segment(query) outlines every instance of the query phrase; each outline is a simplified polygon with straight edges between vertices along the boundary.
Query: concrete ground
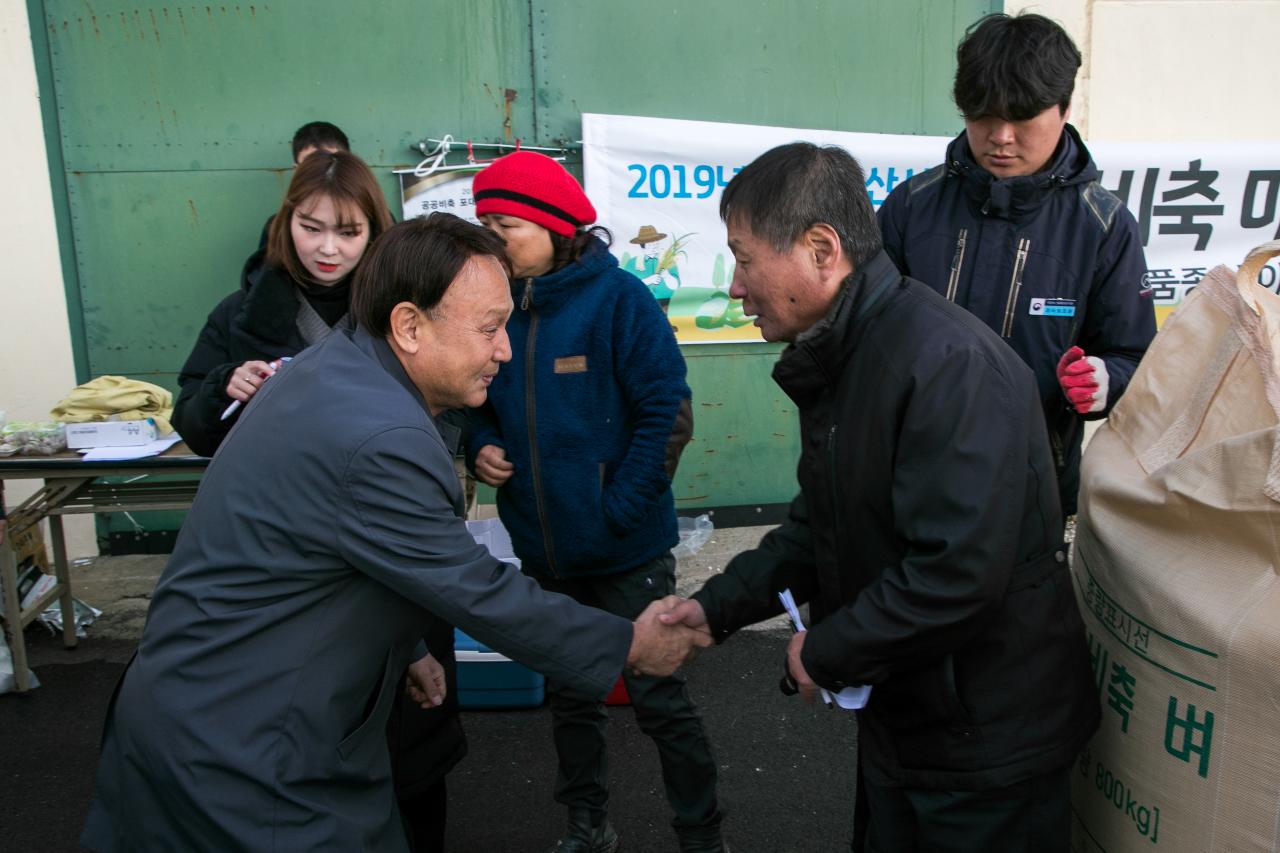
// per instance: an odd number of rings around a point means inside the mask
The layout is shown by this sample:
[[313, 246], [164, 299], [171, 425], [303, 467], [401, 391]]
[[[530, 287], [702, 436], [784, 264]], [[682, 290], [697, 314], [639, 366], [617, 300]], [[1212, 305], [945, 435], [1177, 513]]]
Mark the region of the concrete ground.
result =
[[[726, 813], [725, 834], [735, 850], [801, 853], [847, 849], [852, 820], [856, 729], [852, 714], [807, 706], [777, 690], [789, 628], [779, 619], [746, 630], [719, 648], [704, 653], [685, 670], [691, 694], [699, 706], [720, 767], [720, 798]], [[30, 663], [44, 686], [24, 695], [0, 695], [0, 834], [0, 849], [73, 850], [91, 797], [98, 739], [108, 698], [140, 635], [151, 592], [167, 557], [138, 555], [87, 559], [72, 566], [75, 597], [104, 611], [77, 649], [66, 650], [38, 624], [28, 629]], [[450, 775], [449, 849], [454, 853], [543, 850], [553, 842], [563, 825], [563, 810], [550, 798], [555, 762], [547, 708], [529, 710], [463, 712], [471, 752]], [[610, 710], [611, 817], [623, 839], [623, 851], [675, 850], [655, 749], [637, 727], [628, 707]], [[768, 527], [717, 530], [699, 553], [678, 563], [678, 592], [687, 595], [724, 567], [730, 556], [756, 543]]]

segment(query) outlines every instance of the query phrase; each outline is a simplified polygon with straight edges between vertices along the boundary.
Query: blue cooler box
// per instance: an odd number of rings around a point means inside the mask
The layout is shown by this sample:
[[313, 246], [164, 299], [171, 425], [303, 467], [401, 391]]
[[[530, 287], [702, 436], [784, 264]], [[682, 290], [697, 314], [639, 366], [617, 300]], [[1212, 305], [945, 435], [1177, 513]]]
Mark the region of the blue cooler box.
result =
[[489, 648], [455, 628], [455, 647], [459, 706], [465, 709], [506, 708], [530, 708], [540, 706], [544, 701], [545, 681], [543, 676]]

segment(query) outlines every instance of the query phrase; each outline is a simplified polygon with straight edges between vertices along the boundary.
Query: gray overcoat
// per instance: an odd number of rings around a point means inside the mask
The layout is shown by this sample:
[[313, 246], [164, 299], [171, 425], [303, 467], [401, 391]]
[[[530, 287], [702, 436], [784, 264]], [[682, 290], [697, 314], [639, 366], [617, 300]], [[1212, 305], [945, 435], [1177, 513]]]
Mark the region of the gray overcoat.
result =
[[100, 851], [407, 851], [393, 793], [385, 730], [396, 681], [412, 659], [430, 611], [504, 654], [601, 699], [619, 676], [632, 637], [630, 622], [548, 592], [474, 543], [458, 513], [462, 498], [450, 455], [428, 409], [386, 343], [360, 330], [333, 334], [302, 354], [263, 386], [212, 462], [152, 599], [143, 638], [108, 710], [94, 800], [82, 842]]

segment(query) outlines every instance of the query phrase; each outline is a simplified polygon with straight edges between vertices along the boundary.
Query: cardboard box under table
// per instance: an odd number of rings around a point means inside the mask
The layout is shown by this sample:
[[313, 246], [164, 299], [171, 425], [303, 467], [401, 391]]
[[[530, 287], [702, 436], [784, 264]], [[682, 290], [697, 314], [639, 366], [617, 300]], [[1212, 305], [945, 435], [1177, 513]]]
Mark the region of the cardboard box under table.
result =
[[455, 652], [457, 663], [458, 700], [461, 707], [466, 709], [529, 708], [541, 706], [545, 693], [545, 680], [543, 676], [491, 649], [455, 628]]

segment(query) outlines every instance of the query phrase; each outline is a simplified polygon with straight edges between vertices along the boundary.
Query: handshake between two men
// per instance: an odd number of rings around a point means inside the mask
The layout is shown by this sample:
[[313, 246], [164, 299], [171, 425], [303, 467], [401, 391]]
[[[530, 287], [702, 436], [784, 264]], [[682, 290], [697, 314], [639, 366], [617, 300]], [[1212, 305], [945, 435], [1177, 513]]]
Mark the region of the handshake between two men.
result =
[[[679, 666], [692, 660], [698, 648], [707, 648], [714, 643], [704, 609], [698, 601], [671, 595], [651, 603], [635, 621], [635, 635], [626, 665], [634, 671], [648, 675], [665, 676], [672, 674]], [[787, 649], [786, 672], [807, 704], [815, 701], [819, 688], [805, 670], [800, 657], [806, 633], [801, 631], [792, 636]]]
[[633, 641], [626, 661], [626, 667], [635, 673], [660, 677], [670, 676], [682, 665], [696, 657], [696, 649], [709, 647], [714, 643], [701, 606], [694, 602], [673, 595], [651, 602], [635, 621]]
[[[670, 676], [682, 665], [695, 658], [697, 649], [712, 646], [713, 640], [702, 607], [696, 602], [673, 595], [651, 603], [635, 621], [633, 639], [625, 665], [634, 673], [659, 677]], [[443, 704], [446, 689], [444, 668], [429, 654], [408, 666], [406, 685], [410, 698], [424, 709]]]

